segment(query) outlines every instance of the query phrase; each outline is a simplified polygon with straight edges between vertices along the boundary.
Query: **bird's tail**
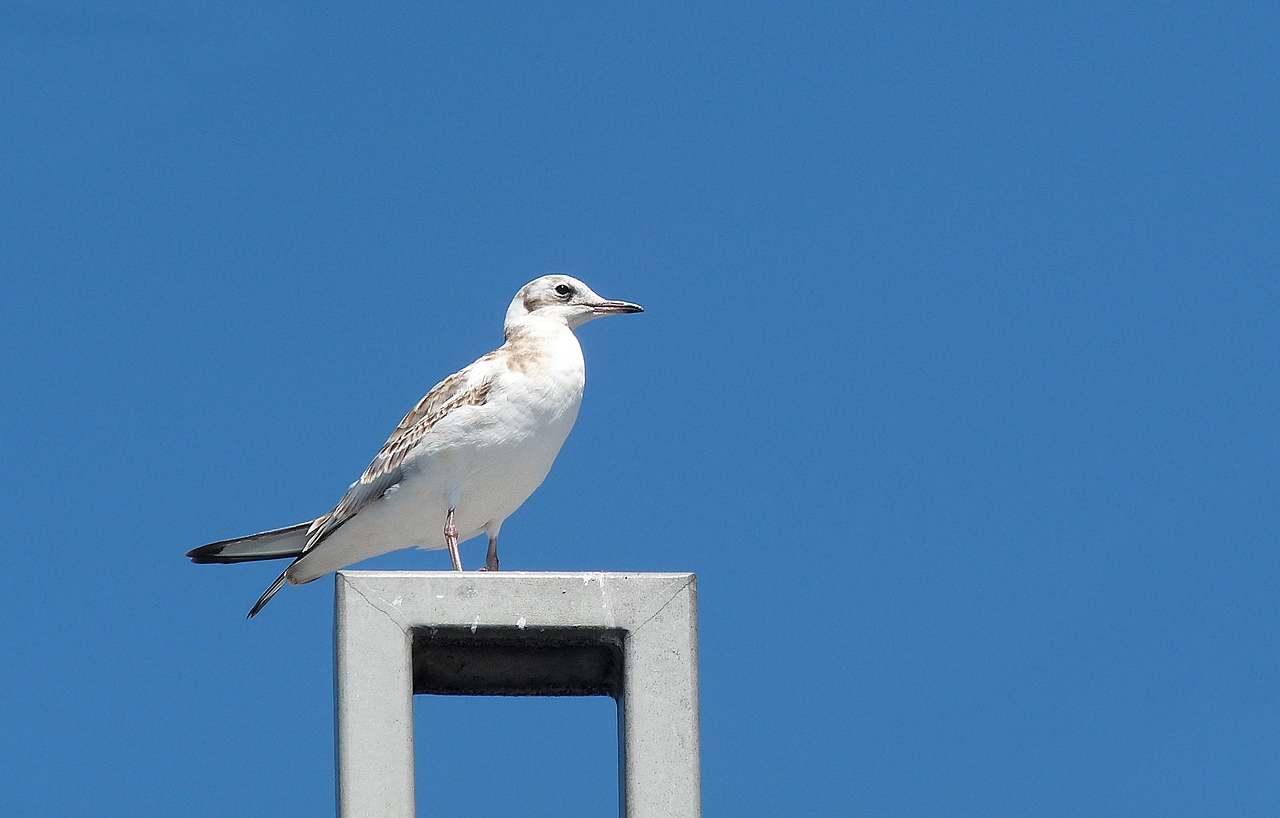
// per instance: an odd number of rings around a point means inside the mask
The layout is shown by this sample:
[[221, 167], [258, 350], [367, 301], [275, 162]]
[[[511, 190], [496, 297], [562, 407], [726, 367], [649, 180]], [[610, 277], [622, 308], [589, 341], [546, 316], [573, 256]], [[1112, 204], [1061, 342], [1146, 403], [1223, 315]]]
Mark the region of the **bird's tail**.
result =
[[[196, 563], [233, 563], [290, 558], [295, 560], [305, 552], [311, 523], [307, 522], [289, 527], [209, 544], [189, 551], [186, 555]], [[287, 569], [265, 592], [247, 615], [253, 618], [283, 586], [287, 580]]]
[[296, 558], [305, 552], [309, 522], [239, 538], [212, 543], [189, 551], [186, 556], [196, 563], [230, 563], [289, 558]]

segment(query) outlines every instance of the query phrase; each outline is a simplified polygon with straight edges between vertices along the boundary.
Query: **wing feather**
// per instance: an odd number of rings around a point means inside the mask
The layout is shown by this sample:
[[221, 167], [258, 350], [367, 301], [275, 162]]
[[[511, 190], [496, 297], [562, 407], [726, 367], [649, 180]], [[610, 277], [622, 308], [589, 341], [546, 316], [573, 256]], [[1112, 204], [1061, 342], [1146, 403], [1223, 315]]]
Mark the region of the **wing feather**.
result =
[[400, 482], [403, 476], [402, 464], [405, 458], [439, 422], [456, 409], [466, 406], [480, 406], [485, 403], [493, 384], [491, 378], [470, 386], [470, 366], [438, 383], [403, 419], [357, 482], [353, 484], [335, 508], [312, 523], [308, 531], [305, 552], [310, 550], [367, 506], [381, 497], [391, 488]]

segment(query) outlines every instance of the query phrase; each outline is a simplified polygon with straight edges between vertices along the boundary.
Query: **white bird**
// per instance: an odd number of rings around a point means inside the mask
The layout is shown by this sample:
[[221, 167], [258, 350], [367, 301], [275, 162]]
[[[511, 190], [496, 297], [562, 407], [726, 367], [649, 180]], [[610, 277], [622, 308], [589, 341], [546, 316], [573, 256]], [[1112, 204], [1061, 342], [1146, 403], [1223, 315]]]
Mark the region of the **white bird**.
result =
[[643, 312], [638, 304], [602, 299], [578, 279], [550, 274], [525, 285], [516, 295], [506, 313], [503, 345], [436, 385], [401, 422], [374, 459], [333, 510], [311, 522], [203, 546], [187, 553], [195, 563], [225, 563], [290, 558], [294, 560], [247, 614], [253, 618], [286, 582], [302, 584], [364, 559], [413, 546], [430, 550], [449, 549], [453, 570], [462, 571], [458, 544], [483, 533], [490, 539], [485, 570], [498, 571], [497, 541], [501, 525], [544, 480], [578, 416], [585, 382], [584, 358], [573, 330], [599, 316]]

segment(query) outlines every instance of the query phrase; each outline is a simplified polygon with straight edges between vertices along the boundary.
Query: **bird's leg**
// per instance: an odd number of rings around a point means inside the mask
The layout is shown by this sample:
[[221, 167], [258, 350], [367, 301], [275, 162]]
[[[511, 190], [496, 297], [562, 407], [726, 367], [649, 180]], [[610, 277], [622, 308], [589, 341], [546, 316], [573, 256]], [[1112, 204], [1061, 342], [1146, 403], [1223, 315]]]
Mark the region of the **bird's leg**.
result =
[[499, 570], [499, 562], [497, 550], [497, 537], [492, 535], [489, 539], [489, 543], [486, 561], [486, 568], [480, 569], [495, 572]]
[[458, 544], [458, 533], [454, 521], [455, 508], [450, 507], [445, 521], [444, 534], [452, 563], [453, 569], [460, 572], [463, 571]]

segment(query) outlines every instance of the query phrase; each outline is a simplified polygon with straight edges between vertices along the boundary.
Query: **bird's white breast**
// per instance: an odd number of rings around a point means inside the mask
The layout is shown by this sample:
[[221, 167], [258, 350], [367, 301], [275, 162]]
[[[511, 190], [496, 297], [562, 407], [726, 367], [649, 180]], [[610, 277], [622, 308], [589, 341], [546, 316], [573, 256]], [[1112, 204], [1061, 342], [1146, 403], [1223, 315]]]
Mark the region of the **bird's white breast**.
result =
[[[476, 377], [491, 379], [492, 387], [484, 405], [460, 408], [446, 417], [406, 459], [406, 482], [419, 486], [422, 503], [456, 507], [456, 524], [463, 539], [476, 535], [513, 513], [543, 481], [575, 422], [583, 395], [585, 369], [580, 346], [570, 330], [554, 323], [532, 338], [522, 338], [520, 345], [507, 344], [491, 360], [482, 360]], [[433, 535], [425, 547], [443, 547], [442, 525]]]

